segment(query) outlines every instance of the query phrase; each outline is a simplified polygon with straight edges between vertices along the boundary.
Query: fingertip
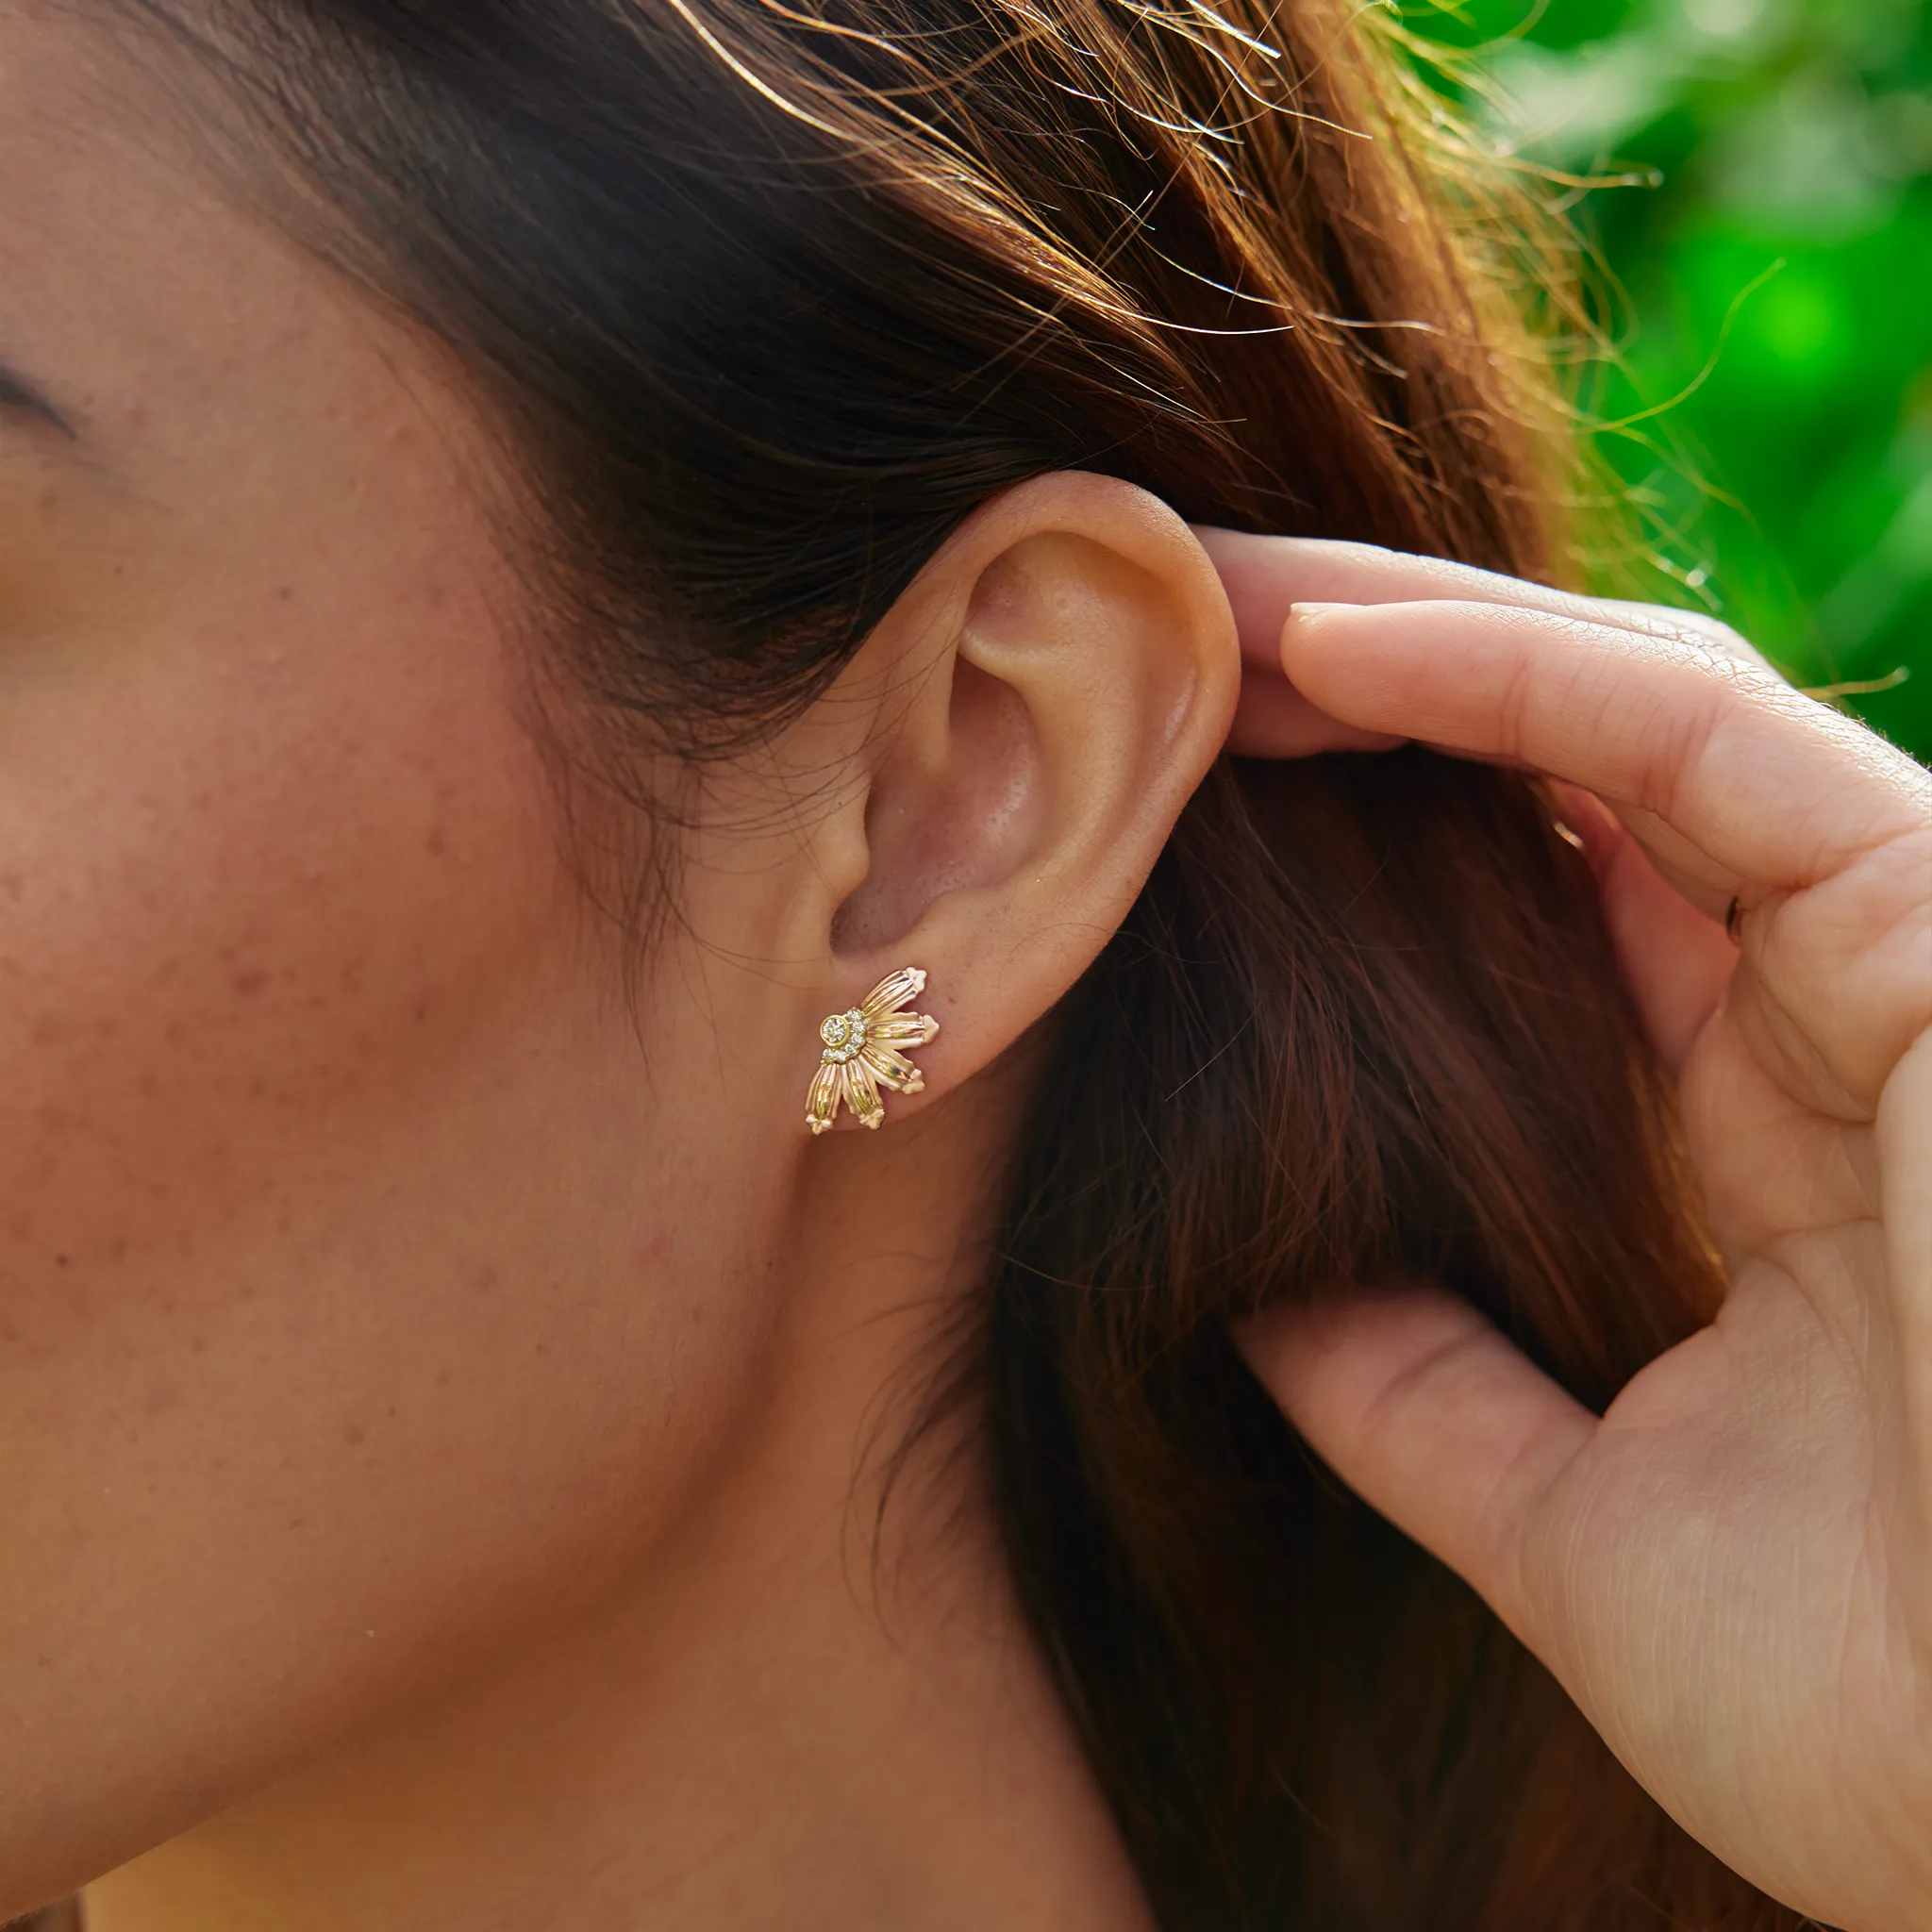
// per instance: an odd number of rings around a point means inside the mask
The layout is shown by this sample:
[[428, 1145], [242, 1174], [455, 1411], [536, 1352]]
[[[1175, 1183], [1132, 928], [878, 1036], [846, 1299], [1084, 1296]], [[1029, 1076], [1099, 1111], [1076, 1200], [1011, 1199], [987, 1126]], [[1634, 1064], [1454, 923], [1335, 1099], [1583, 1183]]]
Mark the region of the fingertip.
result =
[[1321, 1386], [1324, 1409], [1397, 1378], [1409, 1364], [1493, 1331], [1483, 1316], [1463, 1299], [1430, 1282], [1402, 1282], [1323, 1299], [1313, 1304], [1264, 1309], [1234, 1329], [1235, 1341], [1259, 1379], [1298, 1422], [1309, 1390]]
[[1281, 670], [1296, 687], [1311, 691], [1329, 682], [1330, 668], [1345, 660], [1347, 653], [1324, 648], [1340, 641], [1336, 633], [1349, 620], [1369, 607], [1330, 600], [1298, 600], [1290, 605], [1275, 643]]
[[1539, 1620], [1522, 1597], [1512, 1553], [1538, 1501], [1594, 1436], [1596, 1420], [1545, 1375], [1470, 1304], [1440, 1288], [1422, 1286], [1357, 1294], [1318, 1308], [1272, 1311], [1244, 1325], [1235, 1338], [1254, 1371], [1298, 1433], [1349, 1488], [1469, 1581], [1526, 1641]]
[[1328, 600], [1297, 600], [1290, 605], [1283, 622], [1281, 637], [1284, 650], [1291, 638], [1306, 635], [1322, 625], [1364, 608], [1360, 606]]
[[1231, 1325], [1232, 1339], [1252, 1372], [1283, 1408], [1292, 1412], [1300, 1385], [1345, 1338], [1347, 1308], [1342, 1303], [1270, 1307]]

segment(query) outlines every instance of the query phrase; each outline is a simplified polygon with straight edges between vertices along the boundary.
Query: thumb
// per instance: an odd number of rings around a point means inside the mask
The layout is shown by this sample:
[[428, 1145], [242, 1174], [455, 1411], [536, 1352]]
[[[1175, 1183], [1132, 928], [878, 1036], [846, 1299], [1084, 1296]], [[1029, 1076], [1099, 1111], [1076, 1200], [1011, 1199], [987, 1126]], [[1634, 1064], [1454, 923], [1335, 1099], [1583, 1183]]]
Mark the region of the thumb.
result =
[[1597, 1420], [1540, 1371], [1470, 1305], [1438, 1288], [1418, 1288], [1358, 1298], [1317, 1309], [1271, 1310], [1241, 1327], [1235, 1338], [1254, 1372], [1311, 1445], [1353, 1491], [1465, 1579], [1526, 1644], [1539, 1650], [1536, 1607], [1524, 1591], [1524, 1548], [1547, 1491], [1594, 1439]]

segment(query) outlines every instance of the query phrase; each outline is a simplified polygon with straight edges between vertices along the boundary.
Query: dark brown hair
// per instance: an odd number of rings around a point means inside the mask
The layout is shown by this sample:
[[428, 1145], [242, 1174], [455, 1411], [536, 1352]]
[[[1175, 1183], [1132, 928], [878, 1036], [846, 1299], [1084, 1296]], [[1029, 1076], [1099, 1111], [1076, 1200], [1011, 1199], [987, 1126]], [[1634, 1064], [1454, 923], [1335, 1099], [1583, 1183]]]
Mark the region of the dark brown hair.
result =
[[[1562, 307], [1561, 277], [1431, 98], [1407, 78], [1390, 15], [1349, 0], [267, 0], [228, 7], [125, 0], [190, 39], [308, 192], [290, 218], [454, 348], [501, 412], [529, 481], [562, 658], [601, 713], [699, 758], [810, 701], [958, 521], [1003, 487], [1056, 468], [1099, 468], [1145, 486], [1195, 521], [1360, 540], [1543, 578], [1562, 575], [1570, 458], [1539, 358], [1499, 291]], [[1266, 766], [1223, 760], [1189, 806], [1138, 905], [1061, 1010], [1022, 1141], [1000, 1248], [951, 1387], [976, 1405], [1006, 1552], [1027, 1615], [1164, 1927], [1310, 1932], [1720, 1932], [1799, 1923], [1716, 1864], [1636, 1789], [1546, 1675], [1457, 1580], [1324, 1477], [1240, 1363], [1226, 1324], [1255, 1307], [1424, 1274], [1448, 1281], [1590, 1404], [1708, 1315], [1719, 1287], [1675, 1159], [1670, 1100], [1612, 965], [1586, 866], [1524, 777], [1411, 752]]]

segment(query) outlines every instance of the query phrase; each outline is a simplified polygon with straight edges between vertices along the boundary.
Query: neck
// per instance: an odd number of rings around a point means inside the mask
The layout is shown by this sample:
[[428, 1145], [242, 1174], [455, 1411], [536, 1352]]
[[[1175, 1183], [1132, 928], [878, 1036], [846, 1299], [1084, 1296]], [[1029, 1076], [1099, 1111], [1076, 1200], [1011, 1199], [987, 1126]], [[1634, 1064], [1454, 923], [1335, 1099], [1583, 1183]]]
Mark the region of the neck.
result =
[[1125, 1857], [1014, 1607], [985, 1502], [937, 1437], [918, 1450], [887, 1498], [883, 1474], [910, 1417], [973, 1229], [961, 1217], [961, 1175], [991, 1171], [1009, 1108], [992, 1091], [963, 1093], [891, 1136], [829, 1137], [817, 1156], [789, 1252], [814, 1257], [788, 1285], [768, 1397], [728, 1460], [632, 1577], [571, 1624], [525, 1642], [454, 1696], [294, 1774], [89, 1890], [88, 1932], [331, 1932], [370, 1924], [501, 1932], [581, 1924], [645, 1928], [1001, 1928], [1117, 1932], [1149, 1924]]

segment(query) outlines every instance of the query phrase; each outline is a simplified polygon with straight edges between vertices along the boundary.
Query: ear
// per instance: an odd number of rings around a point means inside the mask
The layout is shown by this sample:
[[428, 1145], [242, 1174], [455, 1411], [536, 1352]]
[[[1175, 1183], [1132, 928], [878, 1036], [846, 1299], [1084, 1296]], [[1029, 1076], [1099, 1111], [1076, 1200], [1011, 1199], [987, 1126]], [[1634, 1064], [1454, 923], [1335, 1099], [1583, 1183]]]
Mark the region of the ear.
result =
[[909, 1009], [940, 1021], [938, 1039], [919, 1053], [915, 1095], [887, 1101], [894, 1117], [933, 1102], [991, 1063], [1065, 994], [1109, 939], [1147, 878], [1177, 816], [1225, 742], [1241, 676], [1234, 620], [1215, 569], [1191, 531], [1158, 499], [1115, 478], [1064, 472], [1017, 486], [969, 518], [900, 598], [827, 699], [828, 716], [867, 719], [862, 794], [841, 799], [816, 831], [818, 874], [830, 889], [817, 912], [826, 1014], [856, 1004], [899, 968], [923, 968], [927, 986]]

